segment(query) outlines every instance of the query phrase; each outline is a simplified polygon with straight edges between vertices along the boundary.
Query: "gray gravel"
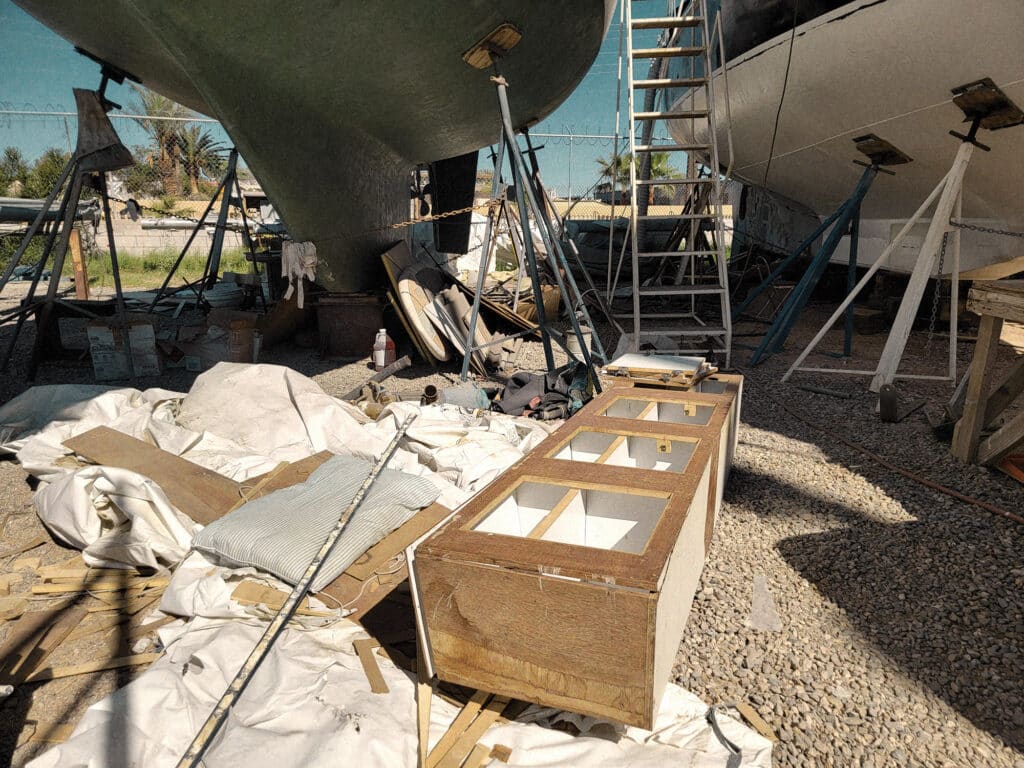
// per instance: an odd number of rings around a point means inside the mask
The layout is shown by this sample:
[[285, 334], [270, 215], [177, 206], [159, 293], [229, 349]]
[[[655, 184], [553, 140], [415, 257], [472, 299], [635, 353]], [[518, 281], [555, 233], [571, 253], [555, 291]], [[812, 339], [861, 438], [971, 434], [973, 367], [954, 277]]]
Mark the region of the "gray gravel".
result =
[[[776, 766], [1024, 766], [1024, 562], [1024, 527], [937, 493], [878, 466], [833, 438], [839, 434], [931, 479], [1019, 513], [1024, 511], [1024, 488], [992, 469], [959, 465], [930, 433], [922, 411], [896, 425], [880, 424], [863, 379], [801, 375], [797, 381], [849, 392], [850, 400], [812, 394], [778, 382], [782, 372], [825, 315], [812, 307], [790, 341], [790, 352], [749, 371], [736, 463], [689, 625], [678, 655], [677, 682], [713, 704], [748, 699], [782, 738], [774, 752]], [[108, 692], [117, 681], [109, 672], [86, 685], [57, 681], [34, 690], [30, 712], [73, 723], [87, 704]], [[316, 379], [327, 391], [337, 395], [368, 377], [366, 362], [337, 367], [306, 348], [271, 349], [263, 359], [293, 366]], [[31, 497], [16, 465], [0, 464], [0, 518], [15, 512], [0, 548], [29, 535], [39, 525], [27, 512]], [[437, 371], [422, 366], [407, 370], [390, 384], [396, 392], [419, 393], [426, 382], [446, 387], [458, 380], [453, 365]], [[756, 629], [750, 625], [754, 580], [762, 576], [777, 613], [780, 630]], [[931, 373], [944, 357], [944, 342], [926, 352], [923, 334], [914, 333], [903, 370]], [[30, 705], [24, 699], [0, 705], [0, 745], [8, 742]], [[91, 381], [90, 367], [44, 365], [39, 382]], [[872, 367], [885, 337], [858, 337], [853, 368]], [[941, 384], [901, 386], [907, 398], [924, 397], [934, 409], [949, 395], [949, 387]], [[17, 392], [29, 339], [23, 340], [13, 375], [0, 382], [0, 401]], [[779, 407], [772, 397], [831, 431], [813, 430]], [[178, 371], [160, 385], [185, 391], [192, 377]], [[525, 351], [523, 365], [537, 368], [544, 360], [538, 343]], [[46, 560], [67, 559], [68, 553], [52, 545], [42, 551]], [[971, 345], [959, 349], [963, 365], [970, 359]], [[37, 746], [20, 749], [15, 765]], [[815, 363], [841, 365], [822, 356]], [[1013, 356], [1003, 348], [1004, 365]]]

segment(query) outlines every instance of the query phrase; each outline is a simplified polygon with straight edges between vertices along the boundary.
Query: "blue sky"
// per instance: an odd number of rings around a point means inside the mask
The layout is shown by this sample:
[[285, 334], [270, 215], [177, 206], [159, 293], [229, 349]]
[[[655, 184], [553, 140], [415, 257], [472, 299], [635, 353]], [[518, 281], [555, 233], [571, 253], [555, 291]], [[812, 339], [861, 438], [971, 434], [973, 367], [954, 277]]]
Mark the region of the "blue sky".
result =
[[[95, 63], [75, 53], [71, 44], [49, 30], [8, 0], [0, 0], [0, 110], [55, 112], [75, 111], [71, 87], [96, 88], [99, 83], [99, 68]], [[615, 125], [616, 68], [619, 36], [617, 8], [611, 27], [591, 70], [568, 100], [550, 116], [532, 129], [532, 133], [613, 134]], [[540, 156], [541, 172], [546, 184], [563, 196], [571, 182], [573, 193], [578, 195], [597, 181], [597, 158], [611, 156], [611, 141], [606, 139], [575, 139], [571, 142], [565, 138], [537, 138], [534, 143], [546, 146]], [[68, 150], [75, 140], [74, 119], [54, 116], [14, 116], [0, 113], [0, 149], [8, 145], [17, 146], [30, 161], [52, 145]], [[114, 124], [129, 147], [146, 143], [145, 133], [132, 120], [115, 120]], [[129, 110], [136, 97], [128, 85], [110, 84], [107, 96]], [[210, 124], [217, 140], [230, 146], [230, 141], [218, 125]]]

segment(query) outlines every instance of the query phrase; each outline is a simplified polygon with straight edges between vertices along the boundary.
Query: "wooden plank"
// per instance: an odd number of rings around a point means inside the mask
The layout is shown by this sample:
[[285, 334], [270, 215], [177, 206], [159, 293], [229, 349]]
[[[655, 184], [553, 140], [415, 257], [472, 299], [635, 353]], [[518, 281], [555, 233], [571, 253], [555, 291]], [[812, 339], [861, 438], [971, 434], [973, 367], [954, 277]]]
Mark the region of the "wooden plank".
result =
[[321, 451], [308, 457], [289, 464], [281, 471], [274, 470], [248, 479], [239, 483], [239, 495], [244, 496], [250, 501], [270, 494], [276, 491], [306, 482], [311, 474], [334, 455], [328, 451]]
[[1020, 360], [1007, 372], [999, 383], [995, 385], [987, 400], [983, 422], [984, 428], [989, 428], [1006, 408], [1024, 392], [1024, 360]]
[[774, 743], [778, 743], [778, 738], [771, 727], [768, 724], [748, 703], [741, 701], [734, 706], [740, 714], [755, 730], [765, 738]]
[[491, 758], [507, 764], [511, 759], [513, 749], [507, 746], [496, 743], [489, 753]]
[[103, 659], [76, 665], [43, 669], [29, 676], [25, 682], [31, 683], [40, 682], [67, 677], [153, 663], [161, 657], [163, 653], [144, 653], [109, 659]]
[[[269, 609], [275, 611], [280, 610], [287, 598], [288, 594], [267, 585], [244, 579], [236, 587], [231, 596], [236, 602], [248, 605], [264, 605]], [[297, 605], [295, 615], [323, 617], [337, 616], [334, 612], [317, 610], [310, 608], [308, 596]]]
[[527, 535], [526, 538], [531, 539], [538, 539], [542, 537], [573, 501], [581, 495], [579, 489], [570, 489], [559, 502], [555, 504], [545, 517], [541, 519]]
[[1020, 455], [1007, 456], [996, 466], [1004, 473], [1022, 483], [1024, 483], [1024, 454]]
[[972, 463], [976, 460], [979, 439], [983, 426], [994, 363], [998, 350], [998, 343], [1003, 319], [984, 314], [980, 320], [979, 331], [971, 366], [971, 373], [966, 396], [963, 415], [956, 424], [951, 449], [952, 455], [965, 462]]
[[977, 450], [977, 463], [988, 465], [998, 463], [1024, 442], [1024, 409], [1012, 419], [1005, 424], [998, 430], [980, 443]]
[[54, 723], [50, 722], [29, 720], [24, 723], [26, 728], [31, 727], [31, 733], [27, 741], [46, 743], [63, 743], [69, 739], [74, 730], [75, 726], [71, 725]]
[[445, 518], [451, 514], [451, 510], [440, 504], [435, 503], [418, 512], [398, 528], [368, 550], [347, 569], [346, 573], [360, 580], [364, 580], [382, 568], [397, 555], [428, 532]]
[[285, 470], [290, 466], [289, 462], [281, 462], [271, 471], [259, 476], [257, 482], [253, 483], [250, 481], [243, 485], [240, 491], [240, 497], [228, 511], [229, 512], [239, 508], [250, 501], [264, 494], [264, 489], [273, 481]]
[[122, 581], [106, 580], [83, 580], [68, 582], [38, 584], [33, 586], [31, 590], [33, 594], [53, 594], [71, 592], [115, 592], [139, 588], [148, 588], [165, 587], [171, 579], [163, 577], [157, 578], [127, 578]]
[[387, 291], [386, 295], [389, 303], [395, 312], [405, 332], [412, 342], [422, 360], [426, 362], [436, 369], [437, 361], [429, 352], [423, 344], [418, 335], [410, 324], [405, 314], [396, 297], [392, 291]]
[[1004, 319], [1019, 322], [1024, 322], [1024, 280], [1000, 280], [989, 282], [976, 282], [972, 287], [968, 296], [967, 309], [979, 315], [991, 315]]
[[380, 645], [374, 638], [354, 640], [353, 645], [370, 685], [371, 692], [375, 694], [386, 694], [390, 690], [385, 681], [372, 651]]
[[73, 228], [70, 233], [69, 242], [69, 249], [72, 260], [76, 300], [89, 300], [89, 290], [87, 269], [81, 246], [80, 232], [78, 228]]
[[220, 517], [235, 504], [239, 497], [239, 488], [236, 482], [194, 463], [108, 427], [98, 427], [63, 442], [66, 448], [96, 464], [122, 468], [137, 472], [157, 483], [175, 507], [196, 522], [207, 525]]
[[442, 757], [450, 750], [476, 717], [484, 703], [490, 699], [491, 695], [485, 691], [477, 690], [472, 695], [469, 701], [465, 704], [442, 737], [429, 753], [426, 760], [426, 768], [436, 768]]
[[32, 674], [82, 621], [88, 613], [78, 606], [60, 610], [44, 610], [25, 614], [11, 630], [0, 651], [0, 684], [18, 684], [27, 680]]
[[495, 722], [509, 703], [509, 698], [502, 696], [496, 696], [488, 702], [447, 753], [443, 756], [438, 764], [438, 768], [460, 768], [472, 753], [478, 741], [483, 735]]
[[31, 539], [26, 543], [4, 552], [0, 554], [0, 559], [5, 559], [14, 557], [51, 541], [52, 539], [47, 536], [38, 536]]
[[485, 744], [477, 743], [472, 750], [462, 765], [466, 768], [483, 768], [490, 760], [490, 750]]

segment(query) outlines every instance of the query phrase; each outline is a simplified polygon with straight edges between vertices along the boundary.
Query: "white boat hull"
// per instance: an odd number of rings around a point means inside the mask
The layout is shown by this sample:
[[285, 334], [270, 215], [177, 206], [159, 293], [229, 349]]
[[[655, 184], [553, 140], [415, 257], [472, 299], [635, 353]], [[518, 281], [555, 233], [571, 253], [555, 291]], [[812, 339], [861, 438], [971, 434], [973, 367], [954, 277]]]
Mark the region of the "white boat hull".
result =
[[[951, 89], [989, 76], [1017, 105], [1024, 105], [1024, 5], [1020, 0], [977, 0], [969, 5], [951, 0], [857, 0], [799, 27], [794, 39], [789, 32], [746, 52], [728, 64], [728, 89], [734, 154], [733, 175], [746, 183], [763, 186], [807, 207], [820, 217], [829, 214], [851, 194], [863, 169], [851, 161], [864, 158], [854, 148], [853, 138], [873, 132], [913, 158], [912, 164], [895, 167], [896, 176], [879, 175], [863, 204], [858, 262], [869, 266], [949, 170], [960, 142], [949, 131], [965, 131], [962, 111], [952, 103]], [[982, 131], [978, 138], [993, 150], [976, 152], [965, 177], [963, 219], [989, 227], [1024, 230], [1024, 125], [996, 132]], [[1024, 256], [1024, 240], [989, 234], [965, 232], [960, 269], [967, 270]], [[720, 69], [714, 76], [722, 163], [727, 162], [726, 81]], [[890, 270], [911, 271], [926, 224], [891, 257]], [[676, 140], [706, 142], [707, 121], [675, 121], [669, 128]], [[783, 100], [783, 87], [792, 37], [792, 62]], [[774, 148], [771, 139], [781, 100], [782, 106]], [[834, 259], [845, 262], [848, 256], [846, 241]], [[675, 104], [680, 108], [695, 97], [686, 95]]]

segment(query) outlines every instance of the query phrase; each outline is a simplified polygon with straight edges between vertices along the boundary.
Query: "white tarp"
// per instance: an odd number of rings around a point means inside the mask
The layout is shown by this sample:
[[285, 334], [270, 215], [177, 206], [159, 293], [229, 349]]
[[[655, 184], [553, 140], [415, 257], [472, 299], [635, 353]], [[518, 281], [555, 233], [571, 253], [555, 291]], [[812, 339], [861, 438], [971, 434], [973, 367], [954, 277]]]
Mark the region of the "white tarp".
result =
[[[310, 768], [355, 764], [363, 768], [391, 768], [416, 765], [416, 712], [413, 678], [380, 656], [377, 661], [390, 692], [374, 695], [351, 643], [366, 634], [359, 626], [344, 619], [327, 622], [306, 618], [283, 633], [241, 697], [203, 761], [207, 767], [284, 768], [289, 765]], [[171, 624], [159, 631], [167, 653], [137, 680], [91, 707], [79, 722], [71, 738], [29, 764], [30, 768], [119, 768], [130, 765], [158, 768], [174, 766], [262, 633], [265, 623], [229, 598], [234, 582], [244, 572], [215, 567], [195, 553], [175, 573], [160, 608], [196, 617], [188, 623]], [[729, 754], [705, 722], [707, 704], [670, 683], [653, 731], [616, 725], [551, 709], [531, 707], [514, 722], [493, 726], [480, 739], [486, 745], [502, 744], [512, 748], [512, 768], [563, 766], [615, 768], [654, 766], [709, 768], [771, 765], [771, 744], [738, 721], [721, 715], [718, 720], [726, 737], [742, 749], [742, 757], [729, 762]], [[430, 745], [437, 743], [459, 710], [436, 696], [431, 705]], [[563, 719], [584, 733], [579, 737], [547, 726]]]
[[329, 396], [309, 378], [281, 366], [222, 363], [198, 377], [189, 393], [73, 385], [35, 387], [0, 407], [0, 452], [15, 453], [24, 468], [42, 481], [34, 500], [43, 523], [63, 541], [83, 549], [89, 565], [170, 566], [181, 560], [191, 543], [194, 524], [175, 510], [158, 486], [135, 473], [108, 467], [80, 467], [61, 442], [103, 424], [166, 450], [240, 482], [275, 468], [282, 461], [296, 461], [323, 450], [374, 460], [380, 455], [408, 414], [416, 417], [389, 467], [425, 477], [440, 488], [439, 502], [454, 509], [547, 436], [552, 425], [488, 412], [476, 417], [455, 406], [397, 403], [388, 407], [374, 423], [349, 403]]

